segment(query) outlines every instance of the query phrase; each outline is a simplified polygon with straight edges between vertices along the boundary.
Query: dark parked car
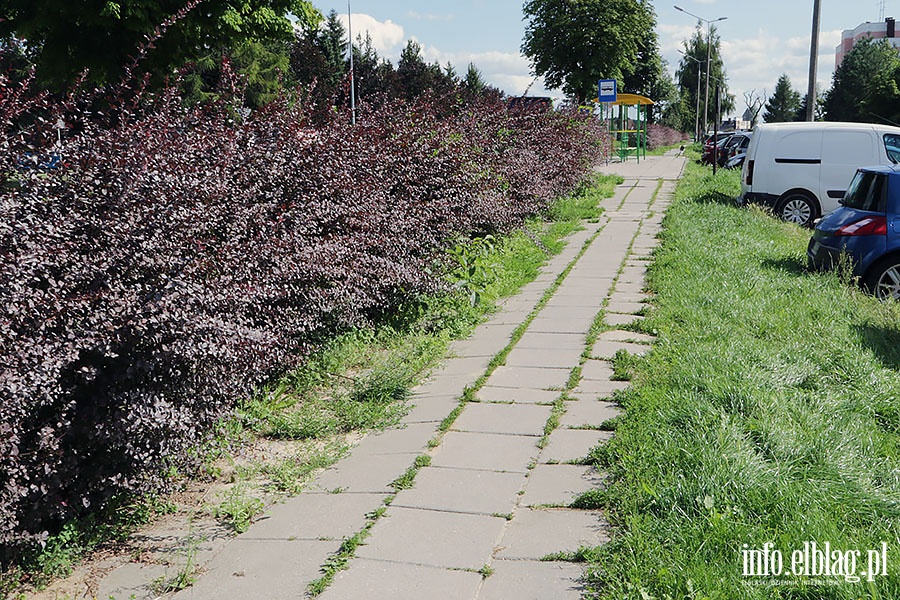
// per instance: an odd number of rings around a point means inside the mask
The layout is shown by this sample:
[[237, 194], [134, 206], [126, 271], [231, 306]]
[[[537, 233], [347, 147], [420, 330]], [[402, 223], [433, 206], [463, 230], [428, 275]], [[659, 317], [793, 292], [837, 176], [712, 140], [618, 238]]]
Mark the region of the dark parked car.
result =
[[727, 141], [723, 148], [723, 152], [719, 155], [719, 165], [724, 167], [728, 165], [729, 161], [737, 155], [745, 155], [750, 142], [752, 138], [752, 132], [737, 132]]
[[744, 161], [746, 157], [746, 152], [743, 152], [728, 159], [724, 166], [729, 169], [736, 168], [742, 168]]
[[[735, 133], [731, 132], [719, 132], [716, 140], [712, 135], [708, 137], [704, 144], [701, 158], [701, 162], [707, 164], [712, 164], [713, 156], [720, 156], [725, 145]], [[717, 151], [714, 152], [713, 147], [714, 140], [716, 142]]]
[[842, 253], [848, 258], [854, 274], [859, 277], [864, 288], [878, 297], [900, 299], [900, 165], [861, 168], [856, 173], [838, 208], [822, 218], [817, 224], [807, 251], [810, 268], [815, 270], [832, 269], [839, 263]]

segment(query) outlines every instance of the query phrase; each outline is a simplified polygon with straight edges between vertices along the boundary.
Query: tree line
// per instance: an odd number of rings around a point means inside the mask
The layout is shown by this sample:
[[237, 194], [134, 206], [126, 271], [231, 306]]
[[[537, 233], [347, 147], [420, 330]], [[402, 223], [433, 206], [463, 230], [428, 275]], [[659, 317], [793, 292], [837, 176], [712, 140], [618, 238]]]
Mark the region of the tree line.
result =
[[[834, 73], [831, 88], [824, 92], [817, 90], [814, 119], [822, 121], [876, 122], [895, 125], [900, 124], [900, 53], [888, 40], [865, 38], [854, 45]], [[772, 94], [764, 99], [757, 96], [755, 89], [745, 94], [748, 116], [755, 126], [758, 116], [766, 123], [806, 120], [808, 95], [795, 90], [787, 73], [780, 75]], [[672, 111], [671, 116], [683, 130], [691, 129], [684, 119], [694, 114], [689, 104], [696, 96], [697, 71], [706, 60], [697, 59], [698, 55], [705, 55], [705, 45], [697, 34], [688, 42], [676, 76], [681, 102], [678, 110]], [[712, 78], [724, 78], [724, 69], [718, 56], [718, 37], [714, 36], [711, 71]], [[727, 109], [734, 109], [733, 98]]]
[[[137, 69], [151, 88], [176, 83], [188, 103], [200, 103], [218, 98], [229, 71], [238, 72], [243, 86], [243, 103], [246, 108], [258, 109], [287, 89], [303, 87], [311, 99], [325, 110], [350, 103], [348, 35], [334, 10], [327, 17], [306, 0], [223, 0], [215, 2], [194, 0], [125, 0], [94, 2], [90, 6], [59, 0], [10, 0], [0, 7], [0, 45], [6, 58], [0, 69], [12, 82], [33, 75], [35, 87], [54, 93], [64, 93], [80, 85], [109, 85], [135, 73], [125, 73], [130, 68]], [[378, 55], [370, 37], [358, 36], [352, 47], [357, 99], [372, 97], [413, 99], [428, 89], [440, 94], [454, 90], [463, 95], [501, 94], [500, 90], [488, 85], [473, 63], [460, 75], [451, 66], [427, 62], [417, 41], [409, 40], [396, 65]]]

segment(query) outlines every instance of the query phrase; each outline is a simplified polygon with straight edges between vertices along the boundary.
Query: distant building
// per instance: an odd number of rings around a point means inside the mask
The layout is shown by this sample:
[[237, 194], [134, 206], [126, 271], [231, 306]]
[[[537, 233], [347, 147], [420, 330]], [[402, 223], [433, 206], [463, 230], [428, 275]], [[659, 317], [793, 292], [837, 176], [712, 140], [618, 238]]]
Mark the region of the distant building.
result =
[[872, 23], [868, 22], [861, 24], [853, 30], [843, 30], [841, 44], [836, 49], [835, 67], [838, 68], [841, 64], [843, 59], [852, 48], [857, 41], [866, 37], [873, 38], [888, 38], [891, 44], [896, 48], [900, 49], [900, 38], [896, 38], [895, 18], [889, 17], [883, 22]]

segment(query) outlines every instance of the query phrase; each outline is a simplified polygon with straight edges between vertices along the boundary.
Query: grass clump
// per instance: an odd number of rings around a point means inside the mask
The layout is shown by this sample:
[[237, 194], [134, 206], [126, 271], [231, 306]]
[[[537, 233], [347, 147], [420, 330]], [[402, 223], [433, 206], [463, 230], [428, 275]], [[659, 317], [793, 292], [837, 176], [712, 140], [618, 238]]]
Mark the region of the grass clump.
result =
[[255, 518], [265, 510], [266, 504], [262, 499], [253, 495], [244, 483], [235, 485], [221, 495], [221, 502], [215, 506], [213, 511], [216, 518], [229, 527], [236, 533], [243, 533], [247, 531]]
[[[805, 251], [810, 233], [756, 211], [739, 209], [732, 202], [739, 188], [739, 173], [720, 171], [715, 177], [698, 165], [689, 165], [666, 219], [661, 243], [647, 281], [656, 298], [644, 325], [660, 332], [667, 343], [655, 345], [654, 352], [633, 365], [632, 388], [618, 397], [626, 410], [616, 423], [616, 435], [595, 460], [606, 465], [611, 476], [602, 499], [614, 526], [612, 539], [590, 559], [589, 585], [599, 598], [819, 599], [900, 598], [895, 547], [900, 528], [900, 305], [881, 303], [844, 284], [836, 274], [810, 274], [805, 271]], [[791, 572], [792, 553], [810, 542], [863, 553], [880, 548], [883, 540], [893, 548], [887, 575], [857, 582], [840, 577], [804, 577]], [[745, 575], [741, 550], [760, 549], [770, 541], [784, 556], [785, 572], [778, 577]]]

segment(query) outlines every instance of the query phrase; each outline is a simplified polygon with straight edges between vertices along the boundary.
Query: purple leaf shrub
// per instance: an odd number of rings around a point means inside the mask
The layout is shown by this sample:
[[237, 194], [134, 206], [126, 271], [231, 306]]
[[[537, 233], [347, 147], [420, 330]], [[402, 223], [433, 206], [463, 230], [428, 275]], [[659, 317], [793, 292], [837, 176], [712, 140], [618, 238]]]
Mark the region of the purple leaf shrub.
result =
[[[449, 240], [511, 230], [582, 181], [600, 156], [600, 125], [575, 114], [506, 109], [499, 101], [468, 102], [427, 96], [411, 103], [388, 101], [360, 108], [358, 125], [351, 126], [346, 112], [313, 119], [304, 104], [283, 98], [241, 120], [227, 103], [186, 109], [174, 90], [113, 104], [113, 113], [89, 112], [98, 95], [55, 101], [2, 80], [0, 87], [0, 287], [0, 561], [7, 563], [73, 518], [106, 505], [112, 498], [165, 489], [167, 471], [191, 468], [191, 450], [207, 437], [214, 424], [255, 387], [299, 363], [321, 340], [347, 328], [364, 324], [445, 286], [441, 270]], [[22, 166], [22, 156], [59, 153], [63, 166], [49, 170]], [[61, 146], [56, 148], [58, 119], [66, 123]]]

